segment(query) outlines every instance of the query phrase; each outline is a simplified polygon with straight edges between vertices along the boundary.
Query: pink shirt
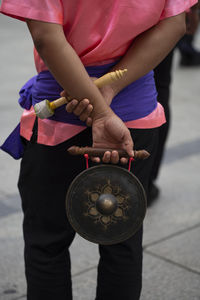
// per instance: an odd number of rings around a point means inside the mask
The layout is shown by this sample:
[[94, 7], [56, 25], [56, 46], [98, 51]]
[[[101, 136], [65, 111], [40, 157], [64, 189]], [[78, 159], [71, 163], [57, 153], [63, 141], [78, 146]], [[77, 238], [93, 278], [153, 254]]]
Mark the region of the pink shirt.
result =
[[[0, 11], [5, 14], [24, 21], [26, 18], [53, 23], [62, 24], [66, 38], [75, 50], [78, 55], [85, 66], [92, 65], [96, 65], [109, 63], [118, 59], [125, 54], [130, 45], [137, 36], [156, 24], [161, 20], [181, 13], [185, 11], [190, 7], [197, 3], [197, 0], [112, 0], [105, 1], [98, 0], [41, 0], [3, 0]], [[38, 137], [38, 142], [50, 145], [55, 145], [63, 141], [84, 129], [84, 127], [77, 126], [49, 120], [39, 120]], [[128, 122], [127, 126], [131, 128], [151, 128], [159, 126], [165, 122], [164, 113], [162, 108], [159, 104], [155, 111], [146, 117], [135, 121]], [[25, 111], [22, 117], [21, 124], [21, 134], [29, 140], [32, 133], [32, 126], [35, 118], [32, 111]], [[48, 69], [47, 68], [35, 49], [34, 50], [35, 64], [38, 72]]]
[[[93, 65], [109, 63], [124, 55], [134, 38], [151, 27], [156, 24], [162, 19], [179, 14], [195, 4], [198, 0], [109, 0], [105, 1], [99, 0], [30, 0], [2, 0], [1, 12], [16, 18], [23, 20], [27, 18], [53, 23], [62, 24], [66, 38], [78, 54], [84, 65]], [[47, 69], [35, 50], [35, 61], [38, 72]]]

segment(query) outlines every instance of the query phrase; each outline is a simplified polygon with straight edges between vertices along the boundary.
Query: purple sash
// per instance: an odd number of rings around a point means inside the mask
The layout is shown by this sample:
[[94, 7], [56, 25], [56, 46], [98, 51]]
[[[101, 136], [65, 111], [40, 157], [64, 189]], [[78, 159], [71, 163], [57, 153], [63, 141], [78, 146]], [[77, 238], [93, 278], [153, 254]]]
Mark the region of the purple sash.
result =
[[[134, 82], [120, 92], [113, 100], [111, 104], [112, 110], [125, 122], [138, 119], [146, 116], [152, 112], [156, 108], [157, 104], [157, 92], [155, 86], [153, 70], [148, 74]], [[37, 103], [45, 99], [52, 101], [60, 97], [60, 93], [63, 89], [55, 80], [49, 71], [44, 71], [37, 75], [36, 80], [33, 85], [31, 90], [32, 96], [32, 104], [33, 106]], [[85, 126], [85, 123], [79, 120], [79, 118], [73, 114], [67, 113], [64, 106], [56, 109], [54, 115], [48, 119], [67, 123], [81, 125]], [[86, 67], [88, 74], [92, 77], [100, 77], [107, 73], [114, 64], [105, 65], [95, 67]]]
[[[138, 119], [146, 116], [152, 112], [157, 106], [157, 93], [154, 80], [154, 74], [152, 70], [148, 74], [137, 80], [121, 91], [113, 100], [111, 106], [112, 110], [125, 122]], [[43, 71], [29, 80], [22, 88], [19, 93], [20, 97], [18, 101], [21, 106], [26, 109], [29, 110], [31, 106], [45, 99], [52, 101], [60, 97], [60, 93], [63, 89], [56, 81], [49, 71]], [[23, 156], [23, 148], [20, 136], [20, 123], [14, 130], [0, 148], [8, 153], [17, 160]], [[85, 126], [85, 123], [79, 120], [78, 117], [73, 114], [67, 113], [64, 106], [63, 106], [55, 110], [55, 114], [51, 117], [49, 119], [61, 122]], [[107, 73], [116, 62], [108, 65], [86, 67], [88, 74], [92, 77], [100, 77]]]

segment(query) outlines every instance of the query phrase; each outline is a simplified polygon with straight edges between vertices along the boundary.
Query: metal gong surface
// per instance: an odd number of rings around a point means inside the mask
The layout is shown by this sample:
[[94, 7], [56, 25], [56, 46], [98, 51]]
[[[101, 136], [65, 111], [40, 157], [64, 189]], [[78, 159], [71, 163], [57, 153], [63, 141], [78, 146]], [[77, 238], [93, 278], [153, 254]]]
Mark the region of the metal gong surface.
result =
[[88, 169], [79, 174], [72, 182], [68, 190], [66, 198], [66, 209], [69, 222], [77, 233], [84, 238], [92, 242], [105, 245], [114, 244], [124, 241], [133, 235], [140, 228], [146, 212], [146, 198], [144, 189], [138, 179], [130, 172], [122, 167], [111, 165], [99, 165]]

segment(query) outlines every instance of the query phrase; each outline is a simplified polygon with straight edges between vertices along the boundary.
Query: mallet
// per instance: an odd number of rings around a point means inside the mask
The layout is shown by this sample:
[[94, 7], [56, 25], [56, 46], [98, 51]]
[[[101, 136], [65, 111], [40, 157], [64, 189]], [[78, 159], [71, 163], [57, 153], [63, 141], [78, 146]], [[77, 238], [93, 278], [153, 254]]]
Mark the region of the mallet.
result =
[[[36, 115], [41, 119], [49, 118], [50, 117], [54, 114], [54, 110], [59, 107], [63, 105], [68, 103], [68, 102], [73, 99], [69, 97], [68, 99], [64, 97], [59, 98], [51, 102], [50, 101], [46, 99], [36, 104], [35, 103], [34, 110]], [[111, 72], [110, 72], [99, 78], [94, 81], [95, 85], [99, 88], [100, 88], [112, 82], [122, 78], [125, 72], [126, 74], [127, 70], [128, 69], [123, 69], [125, 70], [119, 70]]]

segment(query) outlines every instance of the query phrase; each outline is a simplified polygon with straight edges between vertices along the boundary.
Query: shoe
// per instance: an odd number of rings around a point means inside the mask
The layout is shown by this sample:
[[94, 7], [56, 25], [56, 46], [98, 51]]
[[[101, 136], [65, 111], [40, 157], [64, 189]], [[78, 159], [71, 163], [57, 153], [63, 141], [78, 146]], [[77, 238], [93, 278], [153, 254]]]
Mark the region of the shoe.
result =
[[152, 182], [151, 182], [149, 186], [149, 189], [147, 197], [147, 207], [151, 206], [155, 200], [157, 200], [159, 197], [160, 191], [158, 187]]

